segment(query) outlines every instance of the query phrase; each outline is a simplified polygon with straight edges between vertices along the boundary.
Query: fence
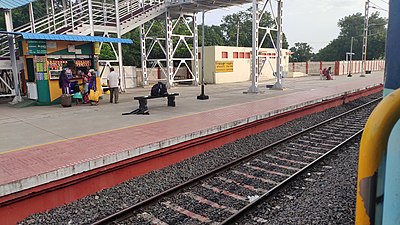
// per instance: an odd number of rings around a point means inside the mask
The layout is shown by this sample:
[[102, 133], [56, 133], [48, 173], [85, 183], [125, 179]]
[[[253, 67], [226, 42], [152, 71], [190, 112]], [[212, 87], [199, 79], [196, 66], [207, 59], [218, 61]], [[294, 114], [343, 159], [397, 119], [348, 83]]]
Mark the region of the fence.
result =
[[[352, 64], [348, 61], [336, 61], [326, 62], [322, 61], [318, 62], [296, 62], [290, 63], [289, 72], [298, 72], [310, 75], [319, 75], [321, 71], [325, 68], [331, 67], [335, 75], [342, 75], [349, 74], [350, 70], [352, 74], [358, 73], [362, 72], [361, 71], [362, 60], [352, 61]], [[367, 60], [365, 65], [367, 71], [379, 71], [384, 70], [385, 64], [385, 60]]]

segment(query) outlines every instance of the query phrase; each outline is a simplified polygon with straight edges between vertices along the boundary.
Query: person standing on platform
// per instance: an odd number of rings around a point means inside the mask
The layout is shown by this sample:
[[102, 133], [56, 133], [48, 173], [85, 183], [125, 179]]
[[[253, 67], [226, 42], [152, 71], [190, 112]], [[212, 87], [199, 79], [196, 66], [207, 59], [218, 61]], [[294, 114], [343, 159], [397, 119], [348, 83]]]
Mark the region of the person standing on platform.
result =
[[89, 82], [91, 77], [88, 75], [90, 74], [87, 70], [83, 70], [82, 74], [83, 84], [83, 90], [82, 92], [83, 96], [83, 100], [84, 104], [90, 103], [89, 98]]
[[120, 79], [119, 74], [116, 72], [115, 72], [113, 67], [111, 67], [110, 70], [111, 71], [107, 78], [108, 86], [110, 89], [110, 103], [112, 103], [114, 98], [114, 101], [116, 105], [118, 102], [119, 89]]
[[96, 75], [95, 73], [91, 73], [89, 70], [88, 74], [89, 78], [89, 86], [88, 84], [89, 92], [89, 98], [91, 105], [98, 105], [99, 100], [99, 96], [97, 92]]
[[59, 87], [61, 88], [62, 92], [62, 94], [69, 94], [69, 86], [70, 82], [69, 78], [68, 78], [65, 70], [62, 70], [59, 77]]

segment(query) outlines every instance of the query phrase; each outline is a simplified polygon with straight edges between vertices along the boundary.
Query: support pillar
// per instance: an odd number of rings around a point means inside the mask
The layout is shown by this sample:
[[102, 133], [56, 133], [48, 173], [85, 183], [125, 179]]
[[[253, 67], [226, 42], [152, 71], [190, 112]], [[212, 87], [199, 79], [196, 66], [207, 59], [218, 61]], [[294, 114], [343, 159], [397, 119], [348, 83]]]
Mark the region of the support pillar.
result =
[[172, 20], [169, 9], [167, 10], [165, 14], [165, 18], [166, 38], [166, 45], [165, 49], [166, 53], [166, 73], [167, 83], [167, 87], [170, 88], [173, 86], [173, 49], [172, 30], [173, 32]]
[[[92, 4], [92, 0], [88, 0], [88, 6], [89, 16], [90, 34], [92, 36], [94, 36], [94, 24], [93, 19]], [[116, 14], [117, 28], [117, 32], [120, 33], [120, 31], [118, 31], [119, 21], [119, 9], [118, 0], [115, 0]], [[120, 36], [117, 37], [120, 38]]]
[[34, 33], [36, 32], [35, 29], [34, 13], [33, 10], [33, 4], [31, 1], [29, 4], [29, 15], [31, 27], [31, 31]]
[[[126, 84], [125, 81], [125, 76], [123, 68], [122, 48], [122, 43], [118, 43], [118, 57], [119, 69], [120, 81], [121, 79], [120, 85], [121, 91], [125, 91]], [[118, 0], [115, 0], [116, 21], [117, 27], [117, 37], [120, 38], [121, 38], [121, 28], [120, 21], [119, 8], [119, 4]], [[92, 0], [88, 0], [90, 1]], [[93, 32], [93, 29], [92, 30]]]
[[[14, 35], [10, 34], [8, 34], [8, 42], [9, 46], [12, 69], [14, 85], [14, 92], [15, 96], [12, 102], [10, 103], [15, 104], [22, 101], [22, 98], [20, 93], [19, 84], [19, 80], [17, 64], [16, 59], [15, 50]], [[5, 17], [6, 29], [8, 32], [12, 32], [13, 30], [12, 15], [11, 10], [6, 10], [4, 11]]]
[[258, 87], [259, 71], [258, 65], [259, 63], [259, 49], [258, 38], [259, 18], [258, 5], [257, 0], [253, 0], [252, 5], [252, 60], [251, 81], [251, 85], [248, 90], [247, 93], [258, 93], [259, 91]]
[[[45, 1], [46, 11], [46, 16], [49, 17], [50, 11], [49, 12], [50, 7], [49, 4], [49, 0], [47, 0]], [[48, 32], [49, 33], [51, 33], [51, 28], [50, 23], [49, 21]]]
[[51, 0], [52, 15], [53, 25], [53, 31], [55, 35], [56, 33], [56, 28], [55, 15], [54, 0]]
[[365, 4], [365, 9], [364, 28], [363, 40], [362, 57], [362, 61], [361, 72], [360, 77], [365, 77], [365, 70], [366, 65], [365, 64], [366, 60], [367, 48], [368, 35], [369, 17], [369, 0], [367, 0]]
[[143, 86], [147, 86], [148, 85], [148, 81], [147, 64], [147, 60], [146, 45], [145, 35], [146, 37], [145, 28], [145, 27], [143, 23], [141, 26], [140, 24], [140, 41], [141, 59], [142, 74], [143, 80]]
[[272, 88], [270, 89], [279, 90], [283, 90], [282, 79], [282, 69], [283, 71], [282, 62], [282, 26], [283, 6], [283, 0], [278, 0], [277, 5], [277, 30], [276, 49], [277, 53], [276, 62], [276, 82]]
[[205, 100], [209, 99], [209, 96], [205, 95], [204, 78], [204, 42], [205, 28], [204, 24], [205, 18], [205, 11], [203, 11], [202, 14], [202, 41], [201, 58], [201, 94], [196, 98], [199, 100]]
[[68, 24], [67, 19], [67, 15], [66, 17], [67, 13], [66, 15], [67, 5], [66, 0], [62, 0], [63, 9], [64, 13], [64, 25], [67, 26]]
[[192, 68], [194, 79], [194, 85], [198, 85], [199, 83], [199, 74], [198, 55], [198, 36], [197, 17], [197, 13], [193, 13], [193, 63]]
[[72, 0], [70, 0], [70, 9], [69, 7], [70, 11], [71, 23], [72, 27], [72, 31], [76, 30], [75, 29], [75, 24], [73, 11], [72, 6], [73, 8]]

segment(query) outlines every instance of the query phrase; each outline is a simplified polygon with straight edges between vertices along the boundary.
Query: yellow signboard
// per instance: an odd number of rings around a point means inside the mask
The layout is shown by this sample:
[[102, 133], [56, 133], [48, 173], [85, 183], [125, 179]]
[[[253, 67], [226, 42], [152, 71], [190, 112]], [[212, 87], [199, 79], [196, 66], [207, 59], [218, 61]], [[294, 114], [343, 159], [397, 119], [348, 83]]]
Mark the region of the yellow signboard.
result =
[[94, 49], [94, 54], [96, 55], [100, 55], [100, 43], [99, 42], [95, 42], [93, 45]]
[[233, 72], [233, 61], [216, 61], [215, 63], [216, 67], [216, 71], [215, 71], [216, 73], [225, 72]]

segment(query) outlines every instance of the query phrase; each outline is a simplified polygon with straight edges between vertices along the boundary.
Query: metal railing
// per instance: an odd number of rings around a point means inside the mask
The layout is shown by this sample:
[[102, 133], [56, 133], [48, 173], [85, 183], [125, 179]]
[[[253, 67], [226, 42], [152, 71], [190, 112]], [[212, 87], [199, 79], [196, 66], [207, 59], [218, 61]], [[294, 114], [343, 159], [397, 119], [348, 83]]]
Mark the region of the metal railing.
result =
[[[14, 29], [15, 32], [32, 32], [39, 33], [62, 34], [72, 33], [81, 34], [86, 34], [91, 29], [90, 25], [89, 6], [88, 1], [83, 1], [85, 2], [78, 3], [67, 9], [51, 14], [46, 15], [41, 18], [35, 20], [35, 23], [27, 23]], [[164, 0], [126, 0], [119, 3], [120, 23], [124, 23], [128, 20], [140, 20], [141, 17], [152, 10], [164, 4]], [[114, 4], [96, 1], [92, 1], [93, 26], [99, 26], [116, 28], [116, 13]], [[9, 56], [7, 36], [5, 35], [0, 35], [0, 56], [4, 57]], [[137, 22], [141, 23], [141, 21], [134, 21]]]

